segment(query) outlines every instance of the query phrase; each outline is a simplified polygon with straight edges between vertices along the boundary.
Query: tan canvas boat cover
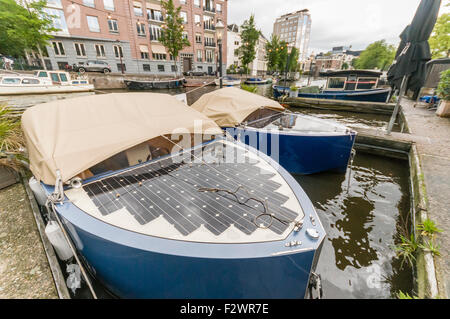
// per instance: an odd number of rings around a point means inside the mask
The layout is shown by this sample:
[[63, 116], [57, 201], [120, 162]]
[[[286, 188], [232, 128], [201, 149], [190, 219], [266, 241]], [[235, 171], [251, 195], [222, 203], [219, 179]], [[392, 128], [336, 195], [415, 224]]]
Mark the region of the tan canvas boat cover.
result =
[[237, 88], [230, 87], [226, 88], [220, 89], [204, 95], [197, 101], [191, 107], [212, 119], [221, 127], [233, 127], [240, 124], [243, 121], [251, 114], [260, 108], [266, 108], [284, 111], [284, 107], [277, 102], [257, 94], [256, 94]]
[[60, 170], [63, 182], [67, 181], [87, 169], [109, 158], [114, 155], [158, 136], [174, 133], [174, 130], [183, 129], [185, 133], [194, 133], [194, 125], [200, 131], [199, 127], [201, 122], [201, 131], [207, 134], [222, 134], [221, 130], [213, 121], [169, 95], [153, 93], [116, 93], [112, 94], [94, 95], [55, 101], [34, 106], [26, 110], [22, 117], [22, 129], [24, 133], [29, 154], [31, 170], [36, 178], [50, 185], [54, 185], [56, 178], [56, 170]]

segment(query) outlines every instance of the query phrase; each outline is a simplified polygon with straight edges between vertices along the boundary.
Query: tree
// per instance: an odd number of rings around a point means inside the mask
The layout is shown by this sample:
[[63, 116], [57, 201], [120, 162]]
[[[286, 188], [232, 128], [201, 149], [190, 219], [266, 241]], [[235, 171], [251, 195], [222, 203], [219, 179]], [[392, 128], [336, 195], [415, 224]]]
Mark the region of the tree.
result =
[[276, 35], [272, 34], [270, 41], [266, 43], [265, 47], [266, 53], [266, 59], [268, 62], [268, 69], [271, 71], [275, 71], [277, 68], [279, 63], [280, 55], [280, 49], [281, 45], [279, 37]]
[[346, 70], [349, 69], [349, 66], [347, 62], [344, 62], [342, 65], [342, 70]]
[[381, 70], [387, 70], [394, 60], [396, 51], [394, 46], [386, 43], [385, 40], [381, 40], [375, 42], [371, 44], [363, 51], [358, 59], [353, 60], [353, 66], [358, 69], [373, 69], [377, 68]]
[[25, 50], [35, 50], [46, 46], [48, 42], [52, 37], [51, 32], [59, 31], [53, 25], [52, 16], [48, 14], [44, 11], [46, 0], [33, 1], [28, 3], [28, 1], [23, 2], [24, 6], [19, 5], [13, 0], [0, 0], [0, 53], [16, 57], [24, 56]]
[[447, 13], [440, 16], [437, 21], [432, 34], [430, 38], [429, 37], [429, 42], [432, 54], [432, 59], [445, 58], [450, 58], [450, 13]]
[[179, 53], [182, 50], [186, 47], [190, 46], [188, 39], [183, 36], [184, 26], [184, 21], [180, 14], [181, 10], [181, 6], [175, 8], [173, 0], [169, 0], [167, 1], [162, 1], [161, 4], [163, 11], [165, 15], [165, 22], [162, 27], [163, 31], [161, 35], [159, 40], [166, 48], [169, 53], [173, 58], [175, 67], [175, 75], [177, 75], [177, 64], [176, 64]]
[[254, 15], [251, 15], [248, 21], [246, 19], [241, 27], [241, 31], [240, 35], [242, 44], [239, 48], [239, 53], [241, 62], [244, 68], [248, 71], [248, 65], [255, 59], [256, 55], [256, 45], [258, 41], [261, 32], [257, 30], [255, 26]]

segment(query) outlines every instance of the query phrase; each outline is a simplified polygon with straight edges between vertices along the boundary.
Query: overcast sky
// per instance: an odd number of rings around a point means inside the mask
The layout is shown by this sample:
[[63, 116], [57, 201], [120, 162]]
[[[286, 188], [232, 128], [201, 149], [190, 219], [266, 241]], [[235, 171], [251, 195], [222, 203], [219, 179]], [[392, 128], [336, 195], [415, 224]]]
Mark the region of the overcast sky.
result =
[[[384, 39], [389, 43], [397, 45], [399, 41], [399, 35], [402, 31], [411, 21], [421, 0], [228, 0], [228, 24], [234, 23], [241, 25], [253, 12], [257, 26], [269, 40], [273, 30], [273, 24], [276, 18], [284, 14], [304, 9], [309, 9], [312, 17], [312, 26], [309, 52], [319, 53], [329, 51], [334, 46], [351, 46], [355, 50], [365, 49], [367, 45], [378, 40]], [[443, 8], [444, 4], [450, 2], [450, 0], [442, 0], [442, 5], [440, 13], [449, 12], [449, 7]]]

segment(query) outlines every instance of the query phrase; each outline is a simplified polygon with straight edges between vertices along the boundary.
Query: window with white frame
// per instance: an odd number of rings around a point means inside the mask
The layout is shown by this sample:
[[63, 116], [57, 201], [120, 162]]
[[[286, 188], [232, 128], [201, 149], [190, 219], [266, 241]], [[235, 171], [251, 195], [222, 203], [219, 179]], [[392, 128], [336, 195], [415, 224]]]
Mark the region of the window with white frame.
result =
[[95, 44], [95, 47], [97, 58], [102, 58], [106, 57], [104, 45], [102, 44]]
[[194, 23], [198, 25], [201, 25], [201, 16], [197, 14], [195, 14], [194, 19]]
[[142, 23], [138, 22], [137, 24], [136, 22], [137, 32], [139, 36], [146, 36], [146, 27], [144, 23]]
[[156, 60], [166, 60], [167, 55], [166, 54], [158, 53], [153, 53], [152, 56], [153, 59]]
[[74, 47], [76, 52], [77, 57], [86, 57], [86, 52], [84, 43], [74, 43]]
[[203, 58], [202, 60], [202, 50], [197, 50], [197, 62], [202, 62]]
[[194, 0], [194, 6], [198, 8], [200, 7], [200, 0]]
[[143, 16], [142, 5], [142, 3], [137, 1], [134, 1], [133, 4], [133, 8], [135, 16]]
[[189, 22], [188, 21], [187, 12], [182, 11], [181, 10], [180, 15], [183, 20], [183, 24], [184, 22], [185, 24]]
[[83, 0], [83, 4], [86, 6], [90, 7], [95, 8], [95, 1], [93, 0]]
[[219, 13], [223, 12], [222, 11], [222, 4], [217, 3], [216, 6], [216, 11]]
[[123, 59], [123, 51], [121, 46], [119, 45], [113, 45], [113, 49], [115, 58], [120, 58], [122, 57]]
[[108, 21], [107, 19], [109, 31], [112, 33], [117, 33], [119, 32], [118, 28], [118, 24], [117, 20], [113, 19], [109, 19]]
[[186, 4], [186, 0], [180, 0], [180, 4]]
[[188, 39], [188, 32], [183, 32], [182, 35], [183, 39], [189, 40]]
[[56, 9], [44, 8], [44, 12], [48, 14], [49, 15], [49, 19], [53, 21], [52, 22], [53, 27], [59, 30], [59, 32], [63, 32], [68, 33], [68, 29], [67, 24], [65, 18], [64, 12], [65, 11]]
[[196, 33], [195, 35], [195, 39], [196, 43], [200, 43], [201, 45], [202, 41], [202, 34], [200, 33]]
[[105, 10], [114, 11], [115, 9], [114, 0], [103, 0], [104, 8]]
[[159, 41], [160, 35], [161, 37], [162, 29], [160, 26], [150, 25], [149, 25], [150, 36], [150, 40], [153, 41]]
[[205, 52], [206, 58], [206, 62], [212, 63], [213, 61], [214, 63], [214, 52], [210, 50], [206, 50]]
[[91, 32], [100, 32], [100, 28], [98, 20], [99, 19], [95, 16], [87, 16], [88, 27]]
[[148, 46], [144, 45], [140, 45], [141, 59], [149, 59], [149, 53]]
[[149, 20], [164, 21], [164, 19], [161, 11], [159, 10], [151, 9], [147, 9], [147, 19]]
[[65, 51], [63, 43], [60, 41], [52, 41], [52, 46], [54, 50], [55, 56], [65, 56]]

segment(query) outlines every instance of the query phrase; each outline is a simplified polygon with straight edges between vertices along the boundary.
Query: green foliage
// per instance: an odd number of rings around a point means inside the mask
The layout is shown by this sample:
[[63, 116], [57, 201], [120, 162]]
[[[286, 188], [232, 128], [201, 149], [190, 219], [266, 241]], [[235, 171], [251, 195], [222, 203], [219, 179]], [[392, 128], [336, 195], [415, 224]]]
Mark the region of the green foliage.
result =
[[395, 246], [394, 249], [396, 252], [398, 257], [402, 258], [401, 267], [403, 267], [404, 263], [407, 261], [412, 268], [414, 265], [415, 258], [415, 254], [419, 246], [413, 234], [411, 234], [409, 238], [405, 236], [401, 235], [400, 237], [401, 243]]
[[419, 299], [419, 298], [415, 296], [411, 296], [407, 293], [402, 293], [404, 292], [400, 291], [396, 294], [397, 299], [405, 299], [410, 300], [415, 299]]
[[251, 15], [248, 21], [246, 19], [241, 27], [240, 38], [241, 36], [241, 45], [238, 50], [239, 50], [239, 54], [242, 65], [248, 70], [248, 65], [255, 59], [256, 55], [256, 45], [258, 41], [261, 32], [256, 29], [254, 15]]
[[170, 55], [172, 55], [174, 59], [174, 63], [176, 66], [176, 61], [180, 51], [184, 48], [190, 46], [190, 42], [185, 38], [183, 37], [184, 25], [184, 21], [180, 14], [181, 10], [181, 6], [176, 8], [172, 0], [168, 0], [166, 1], [161, 1], [161, 5], [163, 9], [165, 16], [165, 22], [162, 27], [163, 31], [159, 40], [166, 48]]
[[38, 46], [43, 47], [47, 44], [48, 40], [52, 38], [50, 33], [59, 30], [53, 27], [51, 16], [44, 12], [44, 8], [46, 4], [46, 0], [33, 1], [25, 2], [26, 7], [21, 6], [13, 0], [0, 0], [0, 53], [16, 57], [23, 56], [25, 50], [36, 50]]
[[20, 122], [20, 117], [14, 116], [11, 109], [4, 106], [0, 106], [0, 166], [6, 166], [18, 171], [22, 166], [25, 159], [24, 154], [25, 144]]
[[437, 21], [432, 34], [430, 38], [429, 37], [429, 42], [432, 54], [432, 58], [435, 59], [442, 58], [446, 58], [450, 57], [450, 13], [445, 13], [440, 16]]
[[361, 54], [359, 58], [353, 60], [353, 66], [357, 69], [374, 69], [387, 70], [394, 60], [396, 51], [394, 46], [386, 44], [385, 40], [380, 40], [369, 45]]
[[257, 87], [255, 86], [251, 86], [243, 84], [241, 84], [241, 89], [242, 89], [249, 92], [254, 93], [258, 92], [257, 91]]
[[441, 78], [437, 89], [437, 93], [443, 100], [450, 101], [450, 69], [447, 70], [441, 73]]
[[436, 224], [432, 220], [428, 219], [427, 218], [424, 222], [416, 226], [419, 231], [421, 231], [421, 235], [424, 236], [433, 237], [436, 233], [440, 233], [443, 231], [442, 230], [438, 228]]
[[344, 62], [342, 65], [342, 70], [346, 70], [349, 69], [349, 66], [347, 62]]
[[290, 87], [291, 92], [292, 91], [297, 91], [299, 88], [297, 86], [293, 85]]
[[280, 48], [284, 46], [283, 45], [280, 41], [279, 37], [276, 35], [272, 35], [270, 41], [266, 43], [265, 47], [267, 55], [266, 54], [266, 59], [268, 62], [268, 70], [273, 71], [277, 70], [279, 65], [280, 57]]
[[418, 246], [425, 251], [429, 252], [436, 256], [440, 256], [440, 250], [439, 252], [440, 247], [438, 244], [436, 247], [432, 240], [426, 240], [423, 244], [419, 244]]

